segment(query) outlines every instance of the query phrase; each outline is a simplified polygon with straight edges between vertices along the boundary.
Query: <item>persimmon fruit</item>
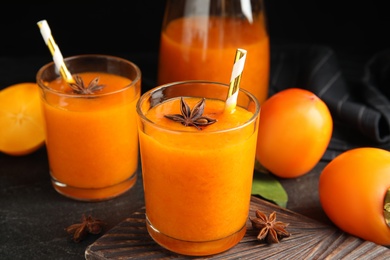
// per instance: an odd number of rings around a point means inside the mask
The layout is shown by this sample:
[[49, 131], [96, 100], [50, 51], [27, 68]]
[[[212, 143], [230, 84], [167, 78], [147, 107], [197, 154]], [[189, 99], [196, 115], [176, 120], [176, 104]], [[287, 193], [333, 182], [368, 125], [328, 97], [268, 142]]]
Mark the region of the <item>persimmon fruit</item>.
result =
[[261, 105], [259, 127], [256, 156], [257, 161], [265, 168], [275, 175], [284, 178], [294, 178], [305, 174], [312, 170], [322, 157], [328, 146], [332, 135], [333, 127], [333, 122], [331, 114], [326, 104], [315, 94], [308, 90], [297, 88], [288, 88], [276, 93], [268, 99]]
[[375, 243], [386, 246], [390, 246], [390, 227], [386, 224], [385, 211], [384, 213], [386, 196], [390, 187], [390, 152], [384, 149], [369, 147], [361, 147], [345, 151], [336, 157], [325, 166], [320, 175], [319, 180], [319, 194], [320, 202], [325, 213], [334, 224], [342, 230], [350, 234]]
[[0, 152], [7, 154], [16, 156], [25, 155], [33, 152], [40, 148], [44, 143], [45, 139], [43, 114], [42, 113], [40, 99], [40, 91], [38, 85], [35, 83], [26, 82], [22, 83], [18, 83], [7, 87], [0, 91]]

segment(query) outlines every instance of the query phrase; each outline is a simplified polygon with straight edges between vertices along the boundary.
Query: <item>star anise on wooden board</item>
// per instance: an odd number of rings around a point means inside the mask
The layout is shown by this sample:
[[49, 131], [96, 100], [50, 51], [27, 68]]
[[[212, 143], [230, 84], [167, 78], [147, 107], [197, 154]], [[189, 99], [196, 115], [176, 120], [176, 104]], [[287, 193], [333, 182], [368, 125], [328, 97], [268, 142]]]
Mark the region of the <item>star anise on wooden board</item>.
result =
[[185, 126], [193, 126], [197, 128], [198, 130], [202, 130], [200, 126], [206, 126], [215, 123], [217, 120], [202, 115], [204, 111], [205, 103], [205, 98], [204, 98], [195, 105], [192, 110], [190, 109], [189, 105], [185, 102], [183, 97], [181, 97], [180, 104], [181, 114], [168, 114], [164, 116], [169, 119], [174, 121], [179, 122]]
[[97, 77], [90, 81], [90, 83], [86, 87], [81, 77], [77, 75], [73, 75], [75, 76], [73, 77], [75, 81], [73, 84], [73, 82], [69, 83], [69, 85], [72, 89], [74, 93], [79, 94], [93, 94], [97, 91], [99, 91], [105, 87], [105, 85], [99, 85], [99, 77]]
[[72, 237], [73, 241], [77, 243], [84, 239], [89, 233], [92, 234], [99, 234], [103, 229], [103, 228], [106, 224], [102, 221], [99, 219], [95, 218], [90, 215], [87, 218], [83, 213], [82, 219], [82, 223], [73, 224], [68, 227], [65, 229], [67, 233], [72, 235]]
[[258, 240], [264, 240], [268, 243], [279, 243], [282, 238], [290, 236], [290, 233], [285, 228], [290, 224], [279, 221], [276, 221], [276, 211], [272, 212], [268, 217], [262, 212], [260, 210], [256, 210], [255, 213], [256, 217], [249, 217], [253, 227], [260, 230], [260, 231], [257, 237]]

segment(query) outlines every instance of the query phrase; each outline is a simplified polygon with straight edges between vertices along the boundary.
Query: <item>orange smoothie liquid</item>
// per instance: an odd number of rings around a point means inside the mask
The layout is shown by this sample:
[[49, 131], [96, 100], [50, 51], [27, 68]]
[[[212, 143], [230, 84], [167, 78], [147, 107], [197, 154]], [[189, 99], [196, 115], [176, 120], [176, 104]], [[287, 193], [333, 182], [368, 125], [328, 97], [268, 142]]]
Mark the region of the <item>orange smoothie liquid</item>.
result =
[[[180, 113], [180, 106], [179, 99], [174, 99], [152, 108], [145, 116], [156, 125], [146, 125], [140, 133], [140, 140], [147, 220], [151, 226], [147, 228], [152, 237], [161, 245], [172, 251], [188, 255], [209, 255], [224, 251], [232, 247], [240, 241], [245, 233], [250, 201], [257, 133], [257, 123], [252, 123], [237, 130], [221, 131], [225, 129], [239, 127], [253, 117], [253, 113], [239, 107], [232, 113], [224, 112], [224, 102], [206, 99], [205, 111], [204, 115], [218, 120], [217, 122], [204, 128], [200, 131], [193, 127], [187, 127], [163, 117], [164, 114], [171, 114]], [[184, 98], [191, 108], [198, 102], [199, 98]]]
[[68, 84], [64, 82], [62, 78], [48, 83], [50, 88], [69, 95], [60, 95], [48, 93], [44, 98], [43, 109], [46, 120], [46, 143], [48, 154], [51, 174], [54, 182], [66, 184], [66, 187], [54, 186], [58, 191], [66, 196], [83, 200], [100, 200], [116, 196], [124, 192], [134, 185], [136, 178], [136, 173], [138, 162], [138, 137], [135, 106], [140, 94], [134, 87], [117, 93], [104, 95], [104, 93], [116, 91], [130, 84], [132, 80], [113, 74], [87, 72], [79, 74], [86, 85], [95, 77], [99, 77], [99, 84], [106, 85], [97, 96], [91, 95], [75, 96], [71, 94]]
[[247, 56], [240, 86], [250, 92], [259, 100], [260, 104], [267, 98], [268, 92], [269, 70], [270, 64], [269, 36], [266, 28], [264, 15], [261, 15], [254, 19], [253, 23], [240, 19], [213, 17], [193, 17], [179, 18], [170, 22], [163, 30], [161, 35], [160, 46], [158, 74], [158, 84], [163, 84], [176, 81], [196, 79], [197, 80], [209, 80], [219, 82], [229, 83], [231, 75], [236, 49], [241, 48], [247, 50]]

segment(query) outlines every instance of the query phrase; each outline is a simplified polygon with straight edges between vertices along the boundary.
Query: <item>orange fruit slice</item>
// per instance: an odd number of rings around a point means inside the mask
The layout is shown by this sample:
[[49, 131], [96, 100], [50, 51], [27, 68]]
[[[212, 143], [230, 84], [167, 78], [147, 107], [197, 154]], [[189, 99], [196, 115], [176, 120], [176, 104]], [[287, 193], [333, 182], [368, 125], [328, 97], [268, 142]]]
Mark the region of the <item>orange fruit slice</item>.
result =
[[17, 156], [32, 153], [43, 145], [45, 140], [44, 123], [40, 100], [40, 91], [38, 85], [35, 83], [20, 83], [6, 87], [0, 91], [0, 151], [7, 154]]

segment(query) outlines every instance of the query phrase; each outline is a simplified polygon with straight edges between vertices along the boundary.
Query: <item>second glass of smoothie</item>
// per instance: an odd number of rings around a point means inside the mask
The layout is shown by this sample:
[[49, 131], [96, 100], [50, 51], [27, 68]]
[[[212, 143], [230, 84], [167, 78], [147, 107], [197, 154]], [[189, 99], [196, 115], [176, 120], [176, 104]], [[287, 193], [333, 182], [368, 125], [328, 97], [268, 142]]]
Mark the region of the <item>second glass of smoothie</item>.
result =
[[236, 108], [230, 112], [224, 109], [229, 86], [225, 84], [205, 81], [184, 81], [159, 86], [145, 93], [140, 99], [137, 105], [141, 159], [146, 210], [147, 229], [152, 238], [160, 245], [176, 253], [198, 256], [214, 254], [228, 250], [239, 242], [245, 234], [249, 210], [259, 117], [259, 103], [253, 95], [240, 89]]

